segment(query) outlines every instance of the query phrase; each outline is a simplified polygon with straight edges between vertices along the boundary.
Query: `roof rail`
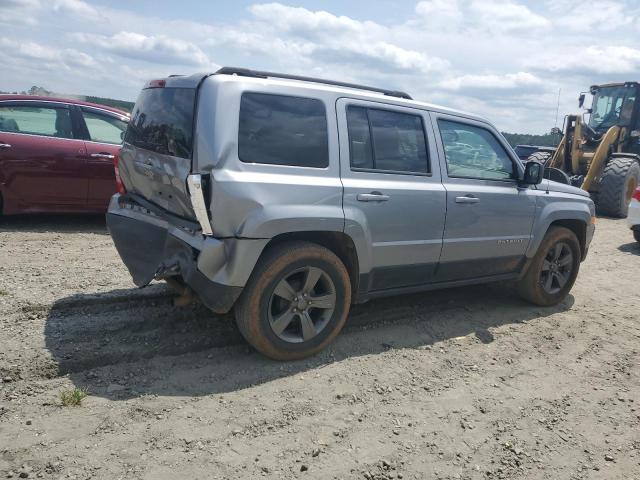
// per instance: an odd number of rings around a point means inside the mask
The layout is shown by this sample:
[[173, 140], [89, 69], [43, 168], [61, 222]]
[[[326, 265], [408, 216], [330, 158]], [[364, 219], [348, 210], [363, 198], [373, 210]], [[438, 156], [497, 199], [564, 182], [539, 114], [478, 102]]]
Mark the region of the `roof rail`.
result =
[[318, 83], [330, 85], [371, 91], [394, 97], [402, 98], [411, 100], [413, 98], [408, 94], [401, 91], [396, 91], [362, 85], [310, 77], [285, 74], [253, 70], [244, 68], [228, 67], [222, 67], [214, 73], [219, 74], [223, 74], [259, 78], [266, 78], [270, 77]]

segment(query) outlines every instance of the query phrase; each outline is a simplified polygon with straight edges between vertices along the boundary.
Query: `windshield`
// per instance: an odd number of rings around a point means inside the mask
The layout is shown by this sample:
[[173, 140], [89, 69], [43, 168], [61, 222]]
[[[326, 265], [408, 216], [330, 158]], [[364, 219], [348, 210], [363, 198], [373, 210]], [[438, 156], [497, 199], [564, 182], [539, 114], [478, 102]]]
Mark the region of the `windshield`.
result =
[[602, 88], [598, 89], [594, 97], [589, 125], [592, 129], [597, 130], [607, 129], [614, 125], [627, 126], [630, 124], [636, 97], [636, 88], [621, 86]]
[[138, 147], [159, 153], [187, 159], [191, 157], [193, 117], [196, 89], [176, 88], [149, 88], [142, 91], [135, 104], [125, 138], [126, 142]]

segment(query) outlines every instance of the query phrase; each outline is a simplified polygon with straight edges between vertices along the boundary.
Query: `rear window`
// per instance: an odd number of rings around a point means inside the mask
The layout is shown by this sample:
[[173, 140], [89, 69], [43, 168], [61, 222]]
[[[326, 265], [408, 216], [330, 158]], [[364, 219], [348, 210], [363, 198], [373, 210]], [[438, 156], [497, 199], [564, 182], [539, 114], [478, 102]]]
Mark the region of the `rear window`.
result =
[[241, 98], [238, 154], [241, 161], [248, 163], [268, 164], [323, 168], [328, 167], [328, 140], [326, 110], [323, 103], [319, 99], [256, 93], [244, 93]]
[[149, 88], [142, 91], [135, 104], [124, 141], [137, 147], [172, 156], [184, 158], [191, 158], [193, 138], [193, 121], [196, 90], [183, 88]]

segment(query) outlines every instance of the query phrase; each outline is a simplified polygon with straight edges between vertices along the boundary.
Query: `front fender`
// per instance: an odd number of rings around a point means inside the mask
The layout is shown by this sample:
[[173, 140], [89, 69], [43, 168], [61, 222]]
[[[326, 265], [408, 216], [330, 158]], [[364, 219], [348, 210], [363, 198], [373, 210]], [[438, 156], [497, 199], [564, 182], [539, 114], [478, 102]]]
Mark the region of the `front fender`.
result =
[[562, 199], [555, 196], [551, 198], [546, 198], [543, 196], [539, 197], [537, 212], [532, 229], [532, 237], [526, 253], [527, 257], [533, 257], [536, 253], [545, 235], [552, 223], [562, 220], [576, 220], [582, 222], [587, 226], [591, 225], [591, 219], [595, 212], [595, 208], [592, 201], [588, 199], [571, 195], [562, 195]]

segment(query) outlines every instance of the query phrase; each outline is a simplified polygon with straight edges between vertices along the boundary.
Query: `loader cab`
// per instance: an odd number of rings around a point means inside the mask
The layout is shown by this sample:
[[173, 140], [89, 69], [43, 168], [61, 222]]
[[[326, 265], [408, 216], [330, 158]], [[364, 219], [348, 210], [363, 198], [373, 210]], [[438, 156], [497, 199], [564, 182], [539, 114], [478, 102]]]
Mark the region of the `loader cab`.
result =
[[[638, 141], [640, 137], [640, 85], [636, 82], [627, 82], [623, 83], [591, 86], [590, 92], [593, 96], [592, 105], [588, 111], [590, 115], [588, 126], [599, 135], [604, 134], [611, 126], [619, 126], [627, 130], [626, 138], [631, 140], [630, 148], [623, 148], [623, 151], [639, 151]], [[584, 98], [581, 94], [580, 102], [582, 105]]]

